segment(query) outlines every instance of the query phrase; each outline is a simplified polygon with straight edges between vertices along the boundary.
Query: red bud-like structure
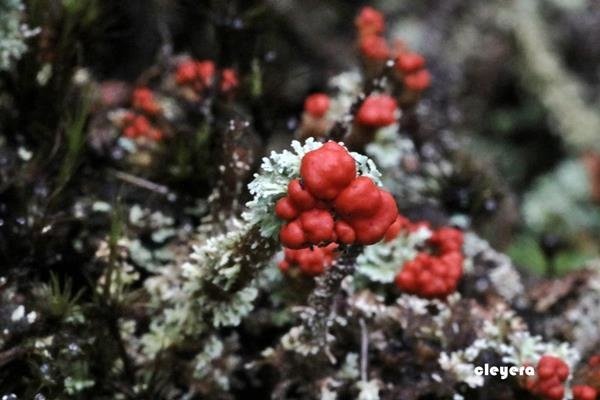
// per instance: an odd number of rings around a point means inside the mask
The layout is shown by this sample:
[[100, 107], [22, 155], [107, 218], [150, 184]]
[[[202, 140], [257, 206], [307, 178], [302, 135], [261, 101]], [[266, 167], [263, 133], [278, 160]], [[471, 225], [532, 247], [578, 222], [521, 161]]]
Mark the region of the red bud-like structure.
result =
[[311, 117], [316, 118], [322, 118], [327, 112], [329, 110], [330, 102], [329, 96], [323, 93], [316, 93], [307, 97], [304, 104], [304, 109]]
[[432, 249], [432, 253], [420, 252], [414, 260], [405, 263], [395, 279], [396, 286], [404, 292], [418, 295], [427, 298], [443, 298], [455, 291], [463, 272], [463, 266], [464, 257], [462, 253], [463, 233], [457, 229], [444, 227], [435, 231], [427, 242]]
[[220, 92], [224, 94], [228, 94], [234, 91], [239, 85], [239, 79], [236, 71], [232, 68], [226, 68], [221, 71], [221, 77], [219, 87]]
[[284, 251], [284, 259], [279, 264], [280, 270], [284, 273], [290, 272], [290, 268], [297, 267], [302, 274], [311, 277], [322, 274], [333, 262], [336, 256], [338, 245], [334, 243], [328, 245], [323, 247], [316, 247], [300, 249], [296, 250], [287, 248]]
[[373, 61], [377, 61], [382, 62], [390, 58], [391, 52], [387, 42], [384, 37], [381, 36], [371, 35], [360, 37], [359, 44], [359, 49], [362, 56], [366, 59]]
[[359, 34], [363, 36], [370, 35], [378, 35], [383, 33], [385, 29], [385, 25], [384, 16], [380, 12], [373, 8], [368, 6], [362, 8], [357, 16], [355, 20], [355, 25]]
[[406, 88], [414, 92], [422, 92], [430, 86], [431, 80], [431, 76], [427, 70], [420, 70], [420, 71], [406, 75], [404, 79], [404, 83]]
[[564, 384], [569, 376], [569, 366], [560, 358], [549, 355], [544, 355], [539, 359], [536, 369], [536, 373], [537, 379], [528, 382], [527, 387], [532, 393], [546, 400], [563, 400], [565, 393], [565, 388]]
[[413, 73], [424, 68], [425, 66], [425, 60], [423, 56], [417, 53], [409, 52], [403, 52], [397, 56], [395, 62], [395, 66], [398, 71], [404, 74], [408, 74]]
[[379, 95], [372, 95], [366, 98], [364, 102], [361, 105], [356, 116], [356, 123], [363, 126], [378, 128], [390, 125], [396, 121], [397, 113], [397, 103], [395, 99], [388, 95], [381, 94]]
[[134, 90], [132, 96], [132, 107], [136, 110], [150, 116], [155, 116], [160, 113], [161, 109], [160, 105], [157, 102], [152, 91], [145, 87], [139, 87]]
[[345, 188], [349, 185], [356, 176], [356, 162], [345, 149], [338, 144], [330, 141], [318, 149], [307, 153], [303, 158], [301, 163], [300, 172], [305, 186], [310, 193], [316, 198], [324, 200], [332, 200]]
[[155, 128], [145, 116], [133, 113], [127, 113], [123, 118], [122, 125], [123, 123], [123, 135], [129, 139], [146, 138], [155, 141], [160, 141], [163, 137], [163, 133], [159, 129]]
[[573, 396], [574, 400], [596, 400], [597, 396], [597, 390], [590, 386], [586, 385], [576, 385], [572, 387]]
[[381, 241], [398, 217], [398, 212], [395, 200], [389, 193], [382, 190], [368, 176], [357, 176], [356, 162], [346, 149], [338, 144], [330, 141], [319, 148], [305, 154], [301, 161], [300, 170], [301, 179], [291, 180], [288, 185], [287, 195], [278, 200], [275, 206], [275, 214], [281, 219], [287, 221], [280, 230], [280, 239], [283, 245], [291, 249], [297, 249], [313, 246], [323, 246], [333, 242], [350, 245], [368, 245]]

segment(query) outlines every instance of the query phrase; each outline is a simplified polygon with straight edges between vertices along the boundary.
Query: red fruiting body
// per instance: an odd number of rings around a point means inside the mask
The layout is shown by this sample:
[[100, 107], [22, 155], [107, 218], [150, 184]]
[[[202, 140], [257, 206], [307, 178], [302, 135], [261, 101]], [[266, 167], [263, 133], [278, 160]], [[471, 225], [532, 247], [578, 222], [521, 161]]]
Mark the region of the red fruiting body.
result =
[[209, 60], [201, 61], [189, 60], [182, 63], [177, 67], [175, 79], [177, 84], [183, 86], [191, 86], [195, 90], [200, 91], [210, 86], [213, 81], [215, 73], [215, 66], [213, 62]]
[[329, 96], [323, 93], [316, 93], [307, 97], [304, 104], [304, 110], [310, 115], [315, 118], [322, 118], [327, 112], [329, 108], [330, 102]]
[[295, 250], [285, 248], [284, 253], [285, 259], [279, 263], [279, 267], [282, 272], [288, 272], [289, 268], [296, 265], [302, 273], [308, 276], [315, 276], [321, 274], [333, 262], [338, 245], [334, 243], [332, 243], [324, 247], [319, 247], [307, 248]]
[[330, 141], [319, 148], [305, 154], [301, 161], [300, 171], [301, 179], [291, 180], [288, 185], [287, 195], [277, 201], [274, 212], [279, 218], [289, 222], [280, 229], [280, 240], [285, 247], [296, 249], [335, 242], [340, 243], [366, 245], [381, 241], [398, 217], [398, 211], [394, 198], [388, 193], [380, 189], [368, 176], [357, 176], [356, 162], [344, 147]]
[[196, 62], [196, 66], [197, 76], [201, 84], [207, 87], [211, 85], [215, 74], [215, 66], [213, 62], [209, 60], [201, 61]]
[[404, 77], [404, 85], [410, 90], [415, 92], [419, 92], [423, 91], [429, 87], [431, 79], [429, 72], [423, 69], [416, 72], [409, 74]]
[[597, 396], [597, 391], [593, 387], [585, 385], [574, 385], [572, 389], [574, 400], [595, 400]]
[[227, 68], [222, 70], [221, 75], [221, 79], [219, 88], [222, 93], [228, 93], [234, 90], [239, 86], [239, 82], [238, 78], [237, 73], [233, 68]]
[[156, 115], [160, 113], [160, 105], [156, 101], [154, 96], [151, 90], [145, 87], [141, 87], [134, 90], [132, 96], [132, 104], [133, 108], [146, 114], [152, 116]]
[[408, 74], [415, 72], [424, 68], [425, 64], [425, 60], [423, 56], [417, 53], [405, 52], [397, 56], [395, 65], [398, 71], [403, 73]]
[[561, 359], [553, 356], [545, 355], [540, 358], [537, 367], [537, 380], [529, 385], [529, 389], [535, 394], [547, 400], [559, 400], [563, 399], [565, 390], [564, 383], [567, 379], [569, 375], [569, 366]]
[[450, 268], [446, 262], [442, 259], [425, 253], [419, 253], [415, 259], [405, 263], [400, 273], [396, 276], [395, 281], [396, 285], [402, 290], [408, 293], [415, 294], [428, 298], [441, 298], [445, 297], [456, 289], [457, 279], [462, 273], [462, 264], [452, 264]]
[[359, 48], [360, 52], [366, 59], [379, 61], [383, 61], [387, 60], [390, 56], [391, 51], [388, 46], [387, 42], [384, 37], [373, 35], [368, 35], [360, 37]]
[[355, 161], [346, 150], [338, 144], [330, 141], [318, 149], [309, 152], [305, 154], [301, 162], [300, 172], [304, 184], [307, 190], [316, 198], [326, 200], [333, 200], [344, 188], [350, 184], [356, 175], [356, 165]]
[[588, 365], [593, 368], [596, 367], [600, 366], [600, 355], [594, 355], [590, 357], [588, 361]]
[[403, 291], [428, 298], [442, 298], [455, 291], [463, 272], [463, 267], [464, 258], [461, 252], [463, 237], [462, 232], [453, 228], [441, 228], [434, 232], [428, 241], [429, 245], [435, 247], [435, 251], [431, 254], [423, 252], [419, 253], [415, 259], [404, 264], [401, 271], [396, 276], [395, 283]]
[[381, 240], [390, 226], [396, 219], [398, 215], [398, 211], [396, 203], [392, 195], [387, 192], [380, 190], [381, 203], [372, 216], [358, 218], [347, 220], [354, 230], [356, 235], [356, 242], [363, 245], [368, 245], [373, 244]]
[[176, 83], [180, 85], [185, 85], [190, 84], [194, 82], [197, 76], [196, 64], [193, 60], [189, 60], [182, 63], [177, 67], [176, 74]]
[[161, 140], [163, 136], [161, 131], [152, 126], [148, 119], [142, 115], [132, 114], [134, 113], [127, 113], [123, 119], [123, 134], [127, 137], [133, 139], [143, 137], [156, 141]]
[[459, 230], [455, 228], [449, 227], [443, 227], [434, 231], [432, 235], [428, 241], [430, 245], [436, 246], [442, 254], [446, 253], [455, 252], [460, 252], [462, 248], [463, 242], [463, 233]]
[[360, 35], [371, 35], [384, 33], [383, 32], [385, 28], [385, 23], [383, 15], [375, 9], [367, 6], [362, 8], [357, 16], [355, 20], [355, 25]]
[[324, 210], [315, 209], [301, 213], [300, 220], [307, 242], [314, 244], [319, 244], [325, 242], [329, 242], [333, 240], [334, 230], [334, 222], [333, 218], [329, 212]]
[[288, 195], [294, 204], [297, 208], [304, 211], [310, 209], [315, 208], [316, 204], [315, 198], [306, 190], [302, 186], [298, 179], [293, 179], [288, 185]]
[[335, 222], [334, 230], [337, 237], [337, 241], [341, 243], [348, 244], [353, 244], [356, 240], [356, 235], [354, 230], [349, 224], [345, 222], [340, 220]]
[[371, 216], [376, 213], [381, 203], [381, 197], [380, 190], [369, 177], [357, 177], [334, 199], [335, 210], [343, 217], [348, 219]]
[[275, 214], [280, 218], [286, 220], [292, 220], [299, 216], [299, 211], [291, 200], [289, 196], [287, 196], [282, 198], [276, 203], [275, 208]]
[[395, 99], [387, 95], [372, 95], [367, 97], [358, 110], [356, 117], [356, 122], [360, 125], [371, 127], [378, 128], [390, 125], [396, 121], [397, 107], [397, 103]]
[[384, 241], [387, 242], [391, 241], [397, 237], [402, 230], [410, 226], [410, 221], [402, 215], [398, 215], [395, 221], [390, 226], [386, 232], [384, 236]]
[[306, 238], [301, 224], [299, 220], [295, 220], [286, 224], [281, 228], [279, 236], [282, 244], [286, 247], [293, 249], [298, 249], [306, 247]]

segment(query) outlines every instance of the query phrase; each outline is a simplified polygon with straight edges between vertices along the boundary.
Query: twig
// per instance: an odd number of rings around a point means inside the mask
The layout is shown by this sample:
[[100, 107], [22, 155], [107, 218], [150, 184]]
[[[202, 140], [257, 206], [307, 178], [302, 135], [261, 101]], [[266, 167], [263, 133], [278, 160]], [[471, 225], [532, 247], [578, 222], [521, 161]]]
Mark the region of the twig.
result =
[[112, 171], [115, 177], [127, 183], [149, 190], [160, 194], [165, 196], [169, 195], [170, 191], [166, 186], [155, 183], [140, 177], [136, 176], [120, 171]]
[[2, 367], [7, 364], [14, 360], [19, 358], [24, 355], [27, 351], [27, 349], [23, 347], [19, 346], [17, 346], [5, 351], [0, 353], [0, 367]]
[[368, 330], [364, 318], [360, 318], [359, 322], [361, 330], [361, 366], [360, 370], [361, 376], [361, 381], [367, 382], [368, 375], [367, 371], [368, 365]]

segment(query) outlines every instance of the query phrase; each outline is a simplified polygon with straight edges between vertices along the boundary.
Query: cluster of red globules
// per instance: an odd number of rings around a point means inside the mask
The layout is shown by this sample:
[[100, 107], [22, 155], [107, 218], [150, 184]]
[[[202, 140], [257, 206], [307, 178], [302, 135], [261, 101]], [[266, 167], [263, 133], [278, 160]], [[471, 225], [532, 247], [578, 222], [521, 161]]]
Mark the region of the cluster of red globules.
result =
[[593, 355], [588, 360], [587, 365], [588, 369], [581, 378], [588, 384], [580, 384], [572, 386], [573, 398], [576, 400], [596, 400], [598, 393], [597, 387], [600, 383], [600, 355]]
[[152, 125], [152, 124], [144, 115], [128, 112], [123, 119], [123, 134], [128, 138], [134, 139], [141, 138], [145, 138], [157, 141], [161, 140], [163, 137], [162, 131]]
[[381, 240], [398, 216], [397, 204], [391, 194], [380, 189], [369, 177], [357, 176], [356, 162], [345, 148], [334, 142], [330, 141], [318, 149], [309, 152], [302, 157], [300, 171], [301, 179], [295, 179], [288, 183], [287, 195], [276, 203], [275, 214], [287, 223], [280, 229], [280, 240], [284, 246], [293, 249], [298, 249], [314, 246], [321, 246], [331, 243], [369, 245]]
[[391, 96], [383, 94], [375, 94], [367, 97], [363, 102], [359, 108], [356, 115], [356, 122], [360, 125], [375, 128], [379, 128], [391, 125], [395, 122], [398, 114], [398, 108], [396, 100]]
[[574, 400], [596, 400], [597, 396], [597, 390], [590, 386], [586, 385], [573, 385], [572, 390]]
[[163, 139], [163, 132], [150, 121], [161, 114], [161, 108], [152, 91], [146, 87], [139, 87], [133, 90], [131, 101], [131, 105], [135, 112], [127, 112], [124, 117], [122, 123], [124, 136], [132, 139], [141, 138], [145, 138], [157, 141]]
[[430, 84], [431, 78], [429, 73], [425, 66], [425, 58], [420, 54], [408, 51], [404, 51], [397, 56], [395, 62], [395, 69], [400, 76], [406, 88], [414, 92], [421, 92], [428, 88]]
[[384, 62], [391, 58], [395, 58], [395, 67], [396, 75], [403, 83], [405, 88], [413, 92], [421, 92], [428, 88], [431, 81], [431, 77], [425, 66], [425, 58], [421, 55], [417, 53], [409, 51], [400, 41], [391, 48], [383, 35], [385, 30], [385, 23], [383, 15], [378, 11], [370, 7], [363, 7], [355, 19], [355, 25], [357, 29], [359, 41], [359, 50], [361, 54], [365, 59], [379, 62]]
[[322, 274], [326, 268], [332, 264], [336, 256], [336, 251], [339, 246], [335, 243], [330, 243], [329, 245], [322, 247], [317, 247], [298, 249], [284, 249], [284, 259], [279, 264], [280, 270], [284, 273], [288, 273], [292, 267], [297, 267], [302, 274], [312, 277]]
[[432, 253], [423, 251], [418, 254], [415, 259], [405, 263], [400, 272], [396, 275], [395, 282], [398, 288], [405, 292], [427, 298], [443, 298], [455, 291], [463, 272], [463, 264], [464, 258], [462, 253], [463, 235], [459, 229], [444, 227], [434, 231], [427, 243], [432, 249]]
[[563, 399], [565, 392], [565, 388], [564, 384], [569, 375], [569, 367], [562, 359], [553, 356], [545, 355], [539, 359], [536, 369], [537, 379], [527, 383], [527, 387], [532, 393], [541, 397], [547, 400], [559, 400]]
[[366, 59], [380, 61], [386, 61], [390, 56], [391, 51], [383, 34], [385, 30], [385, 23], [383, 15], [378, 11], [371, 7], [363, 7], [355, 19], [355, 25], [358, 33], [359, 41], [359, 48], [360, 52]]
[[[175, 80], [178, 85], [191, 88], [196, 92], [200, 93], [212, 86], [217, 75], [217, 69], [213, 61], [209, 60], [186, 60], [178, 65], [175, 74]], [[237, 73], [233, 68], [226, 68], [221, 71], [219, 86], [219, 91], [224, 94], [228, 94], [235, 90], [239, 85], [239, 81]]]
[[156, 100], [154, 94], [149, 88], [145, 87], [139, 87], [134, 90], [132, 94], [132, 106], [135, 110], [145, 114], [149, 116], [156, 116], [160, 114], [161, 110], [160, 106]]

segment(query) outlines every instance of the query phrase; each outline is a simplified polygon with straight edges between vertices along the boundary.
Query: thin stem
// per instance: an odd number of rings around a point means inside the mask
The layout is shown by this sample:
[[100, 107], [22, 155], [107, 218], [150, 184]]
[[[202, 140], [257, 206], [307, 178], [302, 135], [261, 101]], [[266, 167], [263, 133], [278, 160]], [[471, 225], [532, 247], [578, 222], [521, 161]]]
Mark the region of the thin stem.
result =
[[361, 376], [361, 381], [367, 382], [368, 373], [368, 329], [365, 322], [364, 318], [360, 318], [359, 322], [361, 330], [361, 366], [360, 370]]

